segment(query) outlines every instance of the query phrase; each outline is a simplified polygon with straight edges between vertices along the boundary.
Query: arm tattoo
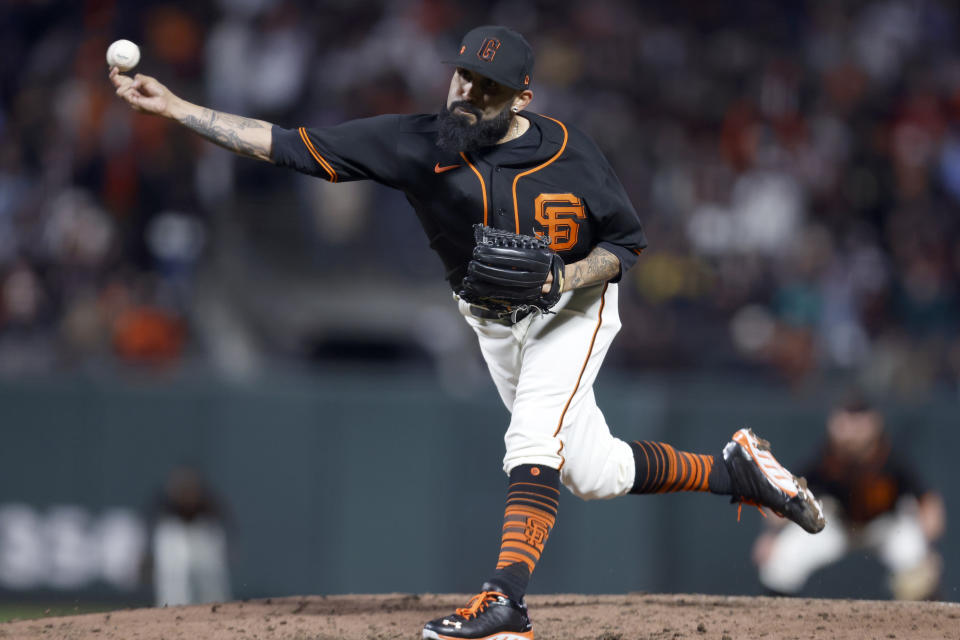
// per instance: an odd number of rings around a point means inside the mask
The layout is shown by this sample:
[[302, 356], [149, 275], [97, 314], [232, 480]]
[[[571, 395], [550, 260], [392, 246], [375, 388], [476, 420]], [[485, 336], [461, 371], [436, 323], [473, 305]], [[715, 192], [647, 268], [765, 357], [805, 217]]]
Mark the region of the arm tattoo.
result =
[[586, 258], [571, 265], [573, 273], [567, 278], [568, 282], [565, 288], [571, 290], [604, 282], [613, 278], [619, 273], [620, 267], [619, 259], [611, 253], [599, 247], [595, 247]]
[[[263, 159], [269, 159], [270, 149], [248, 135], [243, 135], [243, 131], [249, 129], [264, 129], [267, 124], [261, 121], [207, 109], [203, 109], [201, 117], [190, 115], [185, 116], [181, 122], [187, 127], [207, 139], [229, 150], [240, 154]], [[266, 140], [270, 140], [268, 132]]]

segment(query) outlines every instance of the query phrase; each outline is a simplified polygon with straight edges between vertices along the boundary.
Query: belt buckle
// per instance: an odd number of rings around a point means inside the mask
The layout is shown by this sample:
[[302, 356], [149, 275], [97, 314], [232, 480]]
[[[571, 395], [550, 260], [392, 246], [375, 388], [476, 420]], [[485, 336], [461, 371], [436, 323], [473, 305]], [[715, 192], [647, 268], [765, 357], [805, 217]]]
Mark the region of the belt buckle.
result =
[[497, 311], [484, 306], [471, 304], [469, 307], [470, 314], [481, 319], [499, 321], [509, 321], [514, 325], [517, 321], [512, 319], [512, 315], [517, 311]]
[[483, 319], [505, 322], [511, 324], [515, 324], [522, 320], [532, 313], [537, 308], [529, 305], [520, 305], [508, 311], [497, 311], [484, 306], [471, 304], [469, 308], [470, 313], [475, 317]]
[[530, 307], [525, 305], [514, 308], [510, 313], [509, 311], [509, 317], [511, 321], [511, 324], [515, 324], [527, 316], [530, 312]]

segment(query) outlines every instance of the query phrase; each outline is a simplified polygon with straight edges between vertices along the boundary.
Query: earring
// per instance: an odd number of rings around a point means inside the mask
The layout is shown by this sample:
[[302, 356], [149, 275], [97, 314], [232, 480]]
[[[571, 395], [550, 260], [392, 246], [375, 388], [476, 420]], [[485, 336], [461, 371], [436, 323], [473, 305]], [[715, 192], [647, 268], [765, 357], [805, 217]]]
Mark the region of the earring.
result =
[[513, 106], [512, 109], [512, 110], [514, 113], [518, 113], [519, 110], [517, 106]]

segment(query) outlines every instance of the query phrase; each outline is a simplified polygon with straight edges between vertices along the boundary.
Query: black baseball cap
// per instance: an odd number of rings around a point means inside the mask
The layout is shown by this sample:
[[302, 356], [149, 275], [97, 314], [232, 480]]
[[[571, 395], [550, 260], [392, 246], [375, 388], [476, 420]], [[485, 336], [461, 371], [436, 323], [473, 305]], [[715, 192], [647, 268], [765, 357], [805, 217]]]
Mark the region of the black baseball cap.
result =
[[529, 87], [534, 64], [533, 49], [523, 36], [514, 30], [501, 26], [482, 26], [473, 29], [465, 35], [455, 57], [441, 62], [474, 71], [508, 87], [518, 90], [523, 90]]

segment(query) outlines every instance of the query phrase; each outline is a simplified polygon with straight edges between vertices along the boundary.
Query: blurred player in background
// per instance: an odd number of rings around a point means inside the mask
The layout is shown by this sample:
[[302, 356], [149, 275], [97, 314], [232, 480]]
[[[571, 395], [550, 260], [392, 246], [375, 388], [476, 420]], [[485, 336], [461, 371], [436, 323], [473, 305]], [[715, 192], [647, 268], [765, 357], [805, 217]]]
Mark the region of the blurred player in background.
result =
[[924, 485], [913, 464], [892, 446], [881, 415], [860, 392], [851, 392], [830, 414], [826, 427], [826, 440], [816, 460], [805, 468], [805, 476], [812, 490], [823, 500], [828, 524], [818, 536], [812, 536], [797, 527], [781, 521], [773, 521], [754, 546], [754, 559], [758, 566], [760, 580], [768, 589], [781, 594], [797, 594], [814, 572], [840, 560], [847, 554], [859, 550], [872, 550], [889, 572], [891, 592], [896, 599], [915, 600], [934, 597], [939, 583], [941, 560], [932, 544], [944, 534], [945, 512], [943, 500], [937, 492]]
[[157, 606], [223, 602], [230, 599], [227, 543], [224, 510], [220, 502], [197, 470], [184, 466], [173, 469], [166, 479], [163, 491], [156, 504], [152, 527], [152, 564], [156, 602]]
[[[747, 428], [737, 431], [723, 449], [707, 455], [683, 452], [664, 442], [627, 442], [612, 436], [593, 394], [593, 382], [620, 326], [617, 284], [647, 244], [639, 218], [614, 172], [594, 142], [582, 132], [555, 119], [525, 110], [532, 99], [533, 49], [519, 33], [504, 27], [487, 26], [471, 30], [446, 62], [454, 68], [448, 94], [438, 114], [379, 115], [323, 128], [284, 128], [262, 121], [223, 113], [185, 102], [149, 75], [125, 76], [112, 69], [109, 75], [120, 97], [138, 110], [168, 117], [231, 151], [335, 182], [369, 179], [402, 191], [413, 207], [456, 295], [466, 276], [478, 276], [473, 227], [477, 224], [516, 234], [536, 234], [552, 239], [549, 249], [563, 257], [563, 273], [533, 284], [546, 290], [559, 279], [561, 294], [547, 313], [502, 312], [457, 298], [458, 309], [473, 331], [504, 404], [510, 412], [503, 469], [509, 478], [500, 552], [495, 568], [468, 606], [426, 624], [421, 637], [434, 640], [461, 639], [531, 640], [534, 635], [523, 599], [534, 567], [541, 557], [557, 515], [561, 482], [580, 498], [589, 499], [678, 491], [707, 492], [770, 508], [815, 533], [823, 527], [822, 511], [805, 484], [776, 462], [767, 445]], [[450, 571], [458, 571], [456, 559], [440, 559]]]

